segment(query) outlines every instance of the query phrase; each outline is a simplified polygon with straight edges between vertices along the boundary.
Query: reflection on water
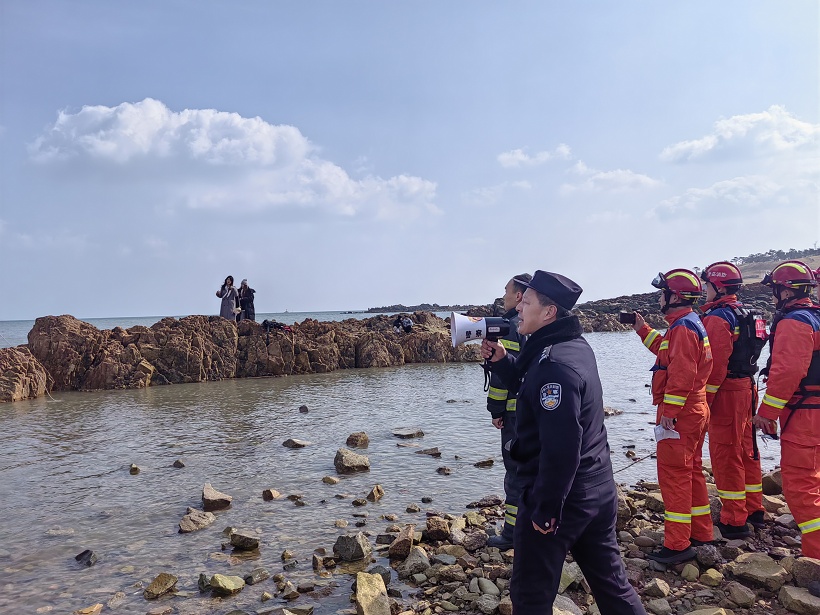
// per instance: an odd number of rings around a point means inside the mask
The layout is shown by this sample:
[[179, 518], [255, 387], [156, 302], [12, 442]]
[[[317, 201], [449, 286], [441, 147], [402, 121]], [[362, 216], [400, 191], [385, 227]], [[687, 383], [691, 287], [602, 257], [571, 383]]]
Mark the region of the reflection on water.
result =
[[[458, 513], [471, 501], [503, 489], [498, 435], [486, 411], [481, 368], [471, 363], [344, 371], [300, 377], [234, 380], [212, 383], [158, 387], [145, 390], [54, 394], [54, 398], [0, 405], [0, 498], [5, 512], [0, 529], [0, 560], [4, 581], [0, 609], [53, 607], [57, 614], [109, 600], [119, 591], [125, 594], [115, 613], [143, 613], [153, 606], [142, 598], [142, 586], [163, 570], [177, 575], [184, 596], [169, 601], [180, 613], [226, 613], [235, 608], [258, 609], [261, 592], [274, 590], [272, 580], [247, 588], [234, 598], [220, 600], [198, 595], [195, 583], [200, 572], [244, 575], [254, 566], [263, 565], [273, 573], [281, 570], [280, 554], [286, 547], [296, 552], [300, 565], [287, 576], [293, 580], [314, 579], [310, 555], [316, 547], [331, 548], [338, 533], [355, 531], [351, 496], [362, 497], [378, 482], [386, 491], [384, 499], [363, 509], [370, 515], [365, 529], [377, 534], [389, 524], [378, 515], [395, 512], [402, 522], [424, 523], [424, 513], [405, 513], [406, 505], [431, 495], [434, 509]], [[655, 415], [646, 385], [652, 358], [634, 334], [592, 334], [587, 337], [597, 353], [607, 404], [625, 412], [607, 420], [615, 470], [629, 466], [623, 447], [634, 443], [639, 457], [653, 450], [650, 424]], [[337, 486], [322, 484], [322, 476], [335, 474], [332, 457], [354, 430], [369, 433], [371, 472], [342, 478]], [[189, 506], [198, 506], [205, 481], [234, 497], [232, 509], [218, 513], [215, 525], [193, 534], [177, 534], [177, 524]], [[220, 549], [226, 525], [256, 530], [263, 536], [257, 560], [238, 559]], [[422, 447], [440, 447], [442, 459], [415, 454], [414, 448], [398, 447], [391, 430], [402, 425], [423, 428]], [[333, 595], [320, 601], [319, 613], [346, 607], [350, 578], [341, 575], [321, 581]], [[648, 459], [617, 474], [619, 483], [655, 478], [654, 461]], [[286, 499], [265, 503], [260, 495], [265, 487], [302, 495], [308, 506], [298, 507]], [[100, 561], [92, 568], [79, 568], [73, 557], [85, 549], [95, 550]], [[297, 451], [281, 446], [290, 437], [308, 440], [313, 444]], [[492, 455], [499, 461], [490, 469], [478, 469], [471, 464]], [[772, 466], [779, 450], [763, 449], [766, 465]], [[443, 464], [455, 470], [448, 477], [434, 471]], [[350, 521], [348, 529], [334, 528], [336, 518]], [[142, 468], [138, 476], [128, 474], [131, 462]], [[175, 459], [183, 459], [186, 468], [172, 468]], [[303, 403], [310, 408], [305, 415], [297, 410]]]

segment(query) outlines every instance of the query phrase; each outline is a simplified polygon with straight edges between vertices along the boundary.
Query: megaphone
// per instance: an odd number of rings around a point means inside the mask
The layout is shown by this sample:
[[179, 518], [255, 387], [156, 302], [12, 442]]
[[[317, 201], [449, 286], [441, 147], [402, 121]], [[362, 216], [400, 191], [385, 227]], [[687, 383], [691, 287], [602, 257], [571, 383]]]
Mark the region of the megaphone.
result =
[[500, 317], [469, 317], [452, 311], [450, 319], [451, 337], [453, 347], [466, 342], [485, 339], [496, 340], [510, 333], [510, 321]]

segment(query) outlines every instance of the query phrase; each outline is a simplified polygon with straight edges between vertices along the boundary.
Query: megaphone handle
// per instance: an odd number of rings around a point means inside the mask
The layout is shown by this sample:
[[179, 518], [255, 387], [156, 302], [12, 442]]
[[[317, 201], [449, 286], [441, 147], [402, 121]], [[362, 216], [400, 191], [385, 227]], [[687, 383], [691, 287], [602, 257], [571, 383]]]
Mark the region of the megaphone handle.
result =
[[484, 392], [489, 392], [490, 386], [490, 375], [491, 371], [489, 367], [490, 363], [489, 359], [485, 359], [484, 363], [482, 365], [484, 372]]

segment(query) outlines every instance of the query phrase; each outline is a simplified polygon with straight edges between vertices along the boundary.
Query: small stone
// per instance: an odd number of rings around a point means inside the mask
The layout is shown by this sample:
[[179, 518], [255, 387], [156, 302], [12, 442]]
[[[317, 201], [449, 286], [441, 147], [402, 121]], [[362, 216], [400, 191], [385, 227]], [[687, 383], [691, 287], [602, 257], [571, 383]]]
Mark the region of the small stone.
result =
[[300, 405], [299, 409], [298, 409], [300, 413], [308, 413], [309, 411], [309, 410], [308, 406], [304, 405]]
[[261, 598], [261, 602], [265, 602], [272, 599], [273, 595], [267, 591], [262, 593]]
[[451, 474], [453, 472], [452, 471], [449, 467], [443, 466], [438, 468], [437, 467], [436, 471], [438, 474], [447, 476]]
[[728, 596], [730, 600], [742, 608], [749, 608], [753, 606], [755, 602], [756, 596], [755, 592], [739, 582], [733, 581], [727, 585], [726, 590]]
[[183, 517], [179, 523], [179, 533], [187, 533], [194, 532], [209, 526], [215, 522], [216, 518], [214, 514], [210, 512], [201, 511], [193, 508], [189, 508], [188, 513]]
[[633, 543], [639, 547], [645, 547], [643, 548], [653, 547], [657, 544], [655, 540], [648, 536], [640, 535], [634, 538]]
[[699, 579], [700, 583], [709, 587], [718, 587], [724, 579], [723, 575], [718, 571], [713, 568], [710, 568], [700, 575]]
[[75, 556], [75, 559], [79, 564], [90, 567], [96, 563], [98, 559], [96, 554], [90, 550], [85, 550], [79, 554]]
[[324, 476], [322, 480], [323, 483], [333, 485], [340, 483], [340, 479], [336, 477], [330, 476]]
[[494, 459], [492, 458], [486, 458], [486, 459], [478, 461], [479, 462], [474, 463], [474, 467], [481, 468], [488, 468], [493, 466], [494, 464]]
[[263, 490], [262, 494], [263, 500], [267, 501], [271, 501], [280, 498], [282, 494], [275, 489], [270, 488]]
[[154, 579], [144, 591], [143, 594], [144, 598], [148, 600], [152, 600], [172, 590], [175, 586], [178, 580], [174, 575], [162, 572], [158, 575]]
[[337, 519], [334, 523], [335, 527], [339, 528], [343, 528], [348, 527], [349, 523], [347, 520], [343, 519]]
[[416, 513], [420, 511], [420, 507], [416, 504], [412, 504], [408, 505], [406, 509], [406, 512], [411, 513]]
[[673, 611], [667, 599], [663, 598], [657, 598], [647, 602], [646, 609], [655, 615], [670, 615]]
[[313, 581], [303, 581], [298, 584], [296, 588], [298, 593], [302, 594], [307, 593], [314, 591], [316, 586]]
[[101, 612], [103, 608], [103, 604], [97, 602], [97, 604], [74, 611], [74, 615], [97, 615]]
[[397, 428], [392, 431], [393, 435], [397, 437], [402, 439], [419, 438], [424, 436], [424, 432], [420, 429], [412, 428]]
[[686, 564], [681, 572], [681, 577], [688, 581], [693, 582], [698, 580], [700, 575], [699, 569], [693, 564], [689, 563]]
[[654, 578], [645, 585], [643, 593], [648, 596], [662, 598], [668, 596], [671, 591], [669, 585], [663, 580], [659, 578]]
[[479, 599], [475, 601], [475, 606], [479, 611], [485, 615], [492, 615], [497, 609], [500, 603], [499, 598], [488, 594], [484, 594]]
[[139, 474], [141, 470], [137, 465], [133, 464], [131, 464], [129, 469], [129, 473], [132, 475], [137, 475]]
[[205, 512], [210, 512], [227, 509], [231, 506], [232, 496], [220, 492], [214, 489], [210, 483], [205, 483], [202, 494], [203, 507]]
[[511, 598], [507, 595], [502, 598], [498, 606], [498, 608], [500, 615], [512, 615], [513, 610]]
[[369, 556], [372, 550], [370, 544], [364, 534], [360, 532], [353, 536], [339, 536], [332, 550], [344, 561], [357, 561]]
[[210, 584], [213, 592], [218, 595], [224, 596], [233, 595], [240, 592], [245, 586], [245, 580], [238, 576], [231, 576], [219, 574], [214, 574], [211, 578]]
[[334, 459], [334, 464], [338, 473], [343, 474], [347, 474], [366, 471], [370, 470], [370, 463], [367, 457], [353, 452], [348, 449], [339, 448]]
[[364, 498], [356, 498], [351, 502], [353, 506], [359, 507], [364, 506], [367, 504], [367, 500]]
[[397, 536], [390, 545], [388, 552], [391, 559], [405, 559], [410, 554], [414, 539], [415, 525], [409, 524], [400, 530]]
[[289, 438], [282, 443], [282, 446], [293, 449], [297, 449], [304, 448], [312, 444], [311, 442], [299, 439]]
[[379, 500], [383, 497], [385, 493], [381, 485], [377, 484], [371, 490], [366, 497], [366, 499], [372, 502], [375, 502]]
[[365, 432], [354, 432], [348, 436], [346, 441], [346, 445], [353, 448], [364, 448], [368, 447], [369, 443], [369, 435]]
[[185, 467], [185, 463], [180, 459], [178, 459], [173, 462], [172, 467], [180, 469]]
[[260, 540], [259, 537], [248, 532], [237, 531], [230, 534], [230, 544], [237, 549], [242, 550], [251, 550], [258, 549]]
[[425, 496], [421, 498], [421, 502], [424, 503], [431, 503], [433, 502], [433, 498], [429, 496]]
[[201, 593], [203, 593], [210, 590], [210, 577], [204, 573], [200, 573], [198, 579], [198, 588]]
[[498, 597], [501, 595], [501, 592], [495, 583], [488, 579], [484, 578], [477, 578], [479, 590], [482, 594], [486, 594]]

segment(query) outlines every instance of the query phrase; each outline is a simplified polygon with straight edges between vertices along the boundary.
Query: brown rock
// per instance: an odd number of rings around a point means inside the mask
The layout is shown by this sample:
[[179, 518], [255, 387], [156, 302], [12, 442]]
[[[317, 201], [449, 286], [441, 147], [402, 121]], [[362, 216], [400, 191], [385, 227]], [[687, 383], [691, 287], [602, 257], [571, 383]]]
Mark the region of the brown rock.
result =
[[807, 557], [800, 557], [794, 561], [791, 571], [795, 581], [800, 587], [807, 588], [812, 581], [820, 581], [820, 560]]
[[389, 557], [392, 559], [406, 559], [410, 552], [413, 544], [415, 525], [410, 524], [403, 527], [391, 544], [388, 551]]
[[381, 499], [384, 495], [384, 490], [381, 485], [376, 484], [371, 490], [366, 497], [366, 499], [372, 502], [375, 502]]
[[369, 435], [365, 432], [354, 432], [347, 437], [346, 444], [347, 446], [353, 448], [364, 448], [368, 447], [369, 443]]
[[763, 587], [771, 591], [777, 591], [785, 582], [789, 576], [787, 571], [765, 553], [743, 553], [734, 561], [729, 563], [726, 567], [737, 578], [749, 581], [756, 585]]
[[778, 595], [778, 599], [787, 609], [800, 615], [816, 615], [820, 614], [820, 598], [814, 596], [806, 589], [784, 585], [781, 589]]
[[427, 519], [427, 535], [432, 540], [447, 540], [450, 535], [450, 522], [442, 517], [434, 516]]
[[369, 459], [365, 456], [357, 454], [345, 448], [339, 448], [334, 459], [334, 464], [338, 473], [343, 474], [347, 474], [365, 471], [369, 471], [370, 467]]
[[780, 470], [778, 469], [763, 475], [762, 480], [762, 486], [763, 494], [773, 496], [782, 494], [782, 478]]
[[45, 395], [48, 389], [53, 387], [53, 381], [42, 364], [36, 359], [28, 349], [23, 346], [12, 348], [6, 348], [0, 349], [0, 402], [12, 402], [27, 399], [32, 399]]
[[150, 600], [155, 599], [164, 594], [172, 590], [175, 586], [178, 579], [173, 575], [164, 572], [155, 577], [154, 579], [144, 591], [143, 594], [145, 599]]
[[209, 512], [227, 509], [231, 506], [232, 496], [220, 492], [214, 489], [210, 483], [205, 483], [203, 490], [202, 497], [204, 511]]

